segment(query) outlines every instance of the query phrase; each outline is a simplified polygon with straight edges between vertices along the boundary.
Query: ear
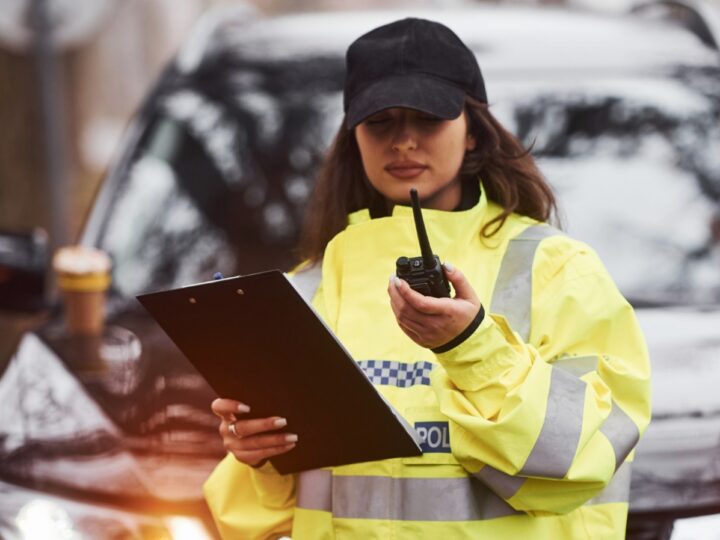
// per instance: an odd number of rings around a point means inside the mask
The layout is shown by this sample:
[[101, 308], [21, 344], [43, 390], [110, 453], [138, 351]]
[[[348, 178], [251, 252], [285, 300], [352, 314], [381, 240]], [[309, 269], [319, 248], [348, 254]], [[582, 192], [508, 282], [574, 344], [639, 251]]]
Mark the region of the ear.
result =
[[471, 151], [475, 149], [477, 144], [476, 140], [474, 136], [470, 134], [468, 134], [466, 140], [466, 151]]

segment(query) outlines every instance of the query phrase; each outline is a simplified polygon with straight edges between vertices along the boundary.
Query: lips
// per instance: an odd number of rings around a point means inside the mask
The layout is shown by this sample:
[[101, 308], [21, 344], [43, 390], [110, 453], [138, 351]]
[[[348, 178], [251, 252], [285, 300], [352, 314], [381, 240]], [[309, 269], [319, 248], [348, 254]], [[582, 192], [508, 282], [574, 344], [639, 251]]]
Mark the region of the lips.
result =
[[393, 162], [386, 166], [385, 169], [388, 173], [397, 178], [404, 179], [413, 178], [418, 176], [428, 168], [426, 165], [418, 162], [407, 160], [409, 161], [399, 161]]

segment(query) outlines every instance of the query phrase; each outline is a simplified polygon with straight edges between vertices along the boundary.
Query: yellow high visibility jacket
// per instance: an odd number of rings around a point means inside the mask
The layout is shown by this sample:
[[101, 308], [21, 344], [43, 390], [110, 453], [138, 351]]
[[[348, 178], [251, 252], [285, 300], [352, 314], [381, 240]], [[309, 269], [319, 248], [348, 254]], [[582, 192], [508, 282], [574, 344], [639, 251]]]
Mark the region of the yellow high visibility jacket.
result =
[[294, 539], [434, 539], [441, 538], [624, 539], [627, 515], [632, 451], [650, 419], [650, 369], [645, 343], [633, 312], [590, 247], [530, 218], [512, 215], [490, 240], [480, 236], [481, 227], [502, 210], [483, 196], [473, 209], [454, 212], [423, 210], [433, 251], [462, 270], [485, 306], [487, 316], [466, 341], [439, 355], [412, 342], [397, 325], [386, 290], [398, 256], [420, 254], [410, 207], [395, 207], [392, 216], [371, 220], [366, 210], [351, 214], [348, 227], [328, 244], [322, 267], [322, 280], [314, 299], [314, 305], [386, 399], [424, 436], [423, 456], [385, 460], [281, 476], [269, 464], [254, 470], [227, 456], [204, 486], [207, 499], [224, 538], [253, 539], [290, 535]]

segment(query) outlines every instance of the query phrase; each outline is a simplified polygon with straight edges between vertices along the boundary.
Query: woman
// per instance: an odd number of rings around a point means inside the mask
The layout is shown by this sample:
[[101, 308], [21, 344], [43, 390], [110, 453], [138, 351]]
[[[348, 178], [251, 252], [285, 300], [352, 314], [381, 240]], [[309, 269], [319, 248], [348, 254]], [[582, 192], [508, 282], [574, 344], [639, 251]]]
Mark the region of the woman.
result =
[[[346, 115], [320, 175], [301, 246], [302, 257], [323, 267], [314, 305], [388, 401], [426, 438], [422, 456], [365, 463], [287, 476], [276, 473], [268, 459], [303, 443], [294, 435], [275, 431], [287, 424], [283, 418], [243, 420], [249, 404], [219, 398], [212, 408], [222, 419], [220, 431], [229, 454], [207, 482], [206, 495], [223, 534], [230, 538], [261, 538], [289, 534], [294, 538], [532, 538], [624, 538], [629, 486], [629, 456], [650, 418], [649, 369], [646, 349], [636, 319], [592, 250], [545, 224], [556, 207], [552, 193], [527, 152], [490, 114], [481, 73], [473, 54], [448, 28], [428, 20], [406, 19], [375, 29], [356, 40], [348, 50], [344, 102]], [[418, 190], [431, 243], [455, 292], [453, 299], [422, 296], [393, 275], [396, 257], [419, 252], [408, 200], [410, 186]]]

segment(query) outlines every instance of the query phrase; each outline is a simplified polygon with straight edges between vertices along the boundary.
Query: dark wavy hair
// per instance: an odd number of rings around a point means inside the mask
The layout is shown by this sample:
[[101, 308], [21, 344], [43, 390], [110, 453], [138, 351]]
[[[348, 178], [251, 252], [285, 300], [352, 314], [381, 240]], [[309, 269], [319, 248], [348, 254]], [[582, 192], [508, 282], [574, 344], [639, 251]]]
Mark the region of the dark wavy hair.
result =
[[[488, 238], [500, 231], [510, 213], [518, 213], [546, 223], [557, 215], [557, 206], [553, 192], [538, 168], [529, 150], [524, 148], [518, 139], [505, 129], [489, 110], [487, 105], [466, 96], [465, 110], [467, 115], [469, 132], [477, 141], [476, 148], [466, 153], [459, 173], [462, 182], [477, 182], [479, 178], [488, 199], [502, 207], [503, 211], [483, 227], [480, 234]], [[347, 215], [359, 209], [376, 207], [383, 202], [383, 196], [371, 186], [365, 174], [354, 130], [346, 130], [344, 118], [319, 173], [307, 212], [297, 252], [300, 260], [315, 263], [322, 258], [327, 243], [347, 226]]]

